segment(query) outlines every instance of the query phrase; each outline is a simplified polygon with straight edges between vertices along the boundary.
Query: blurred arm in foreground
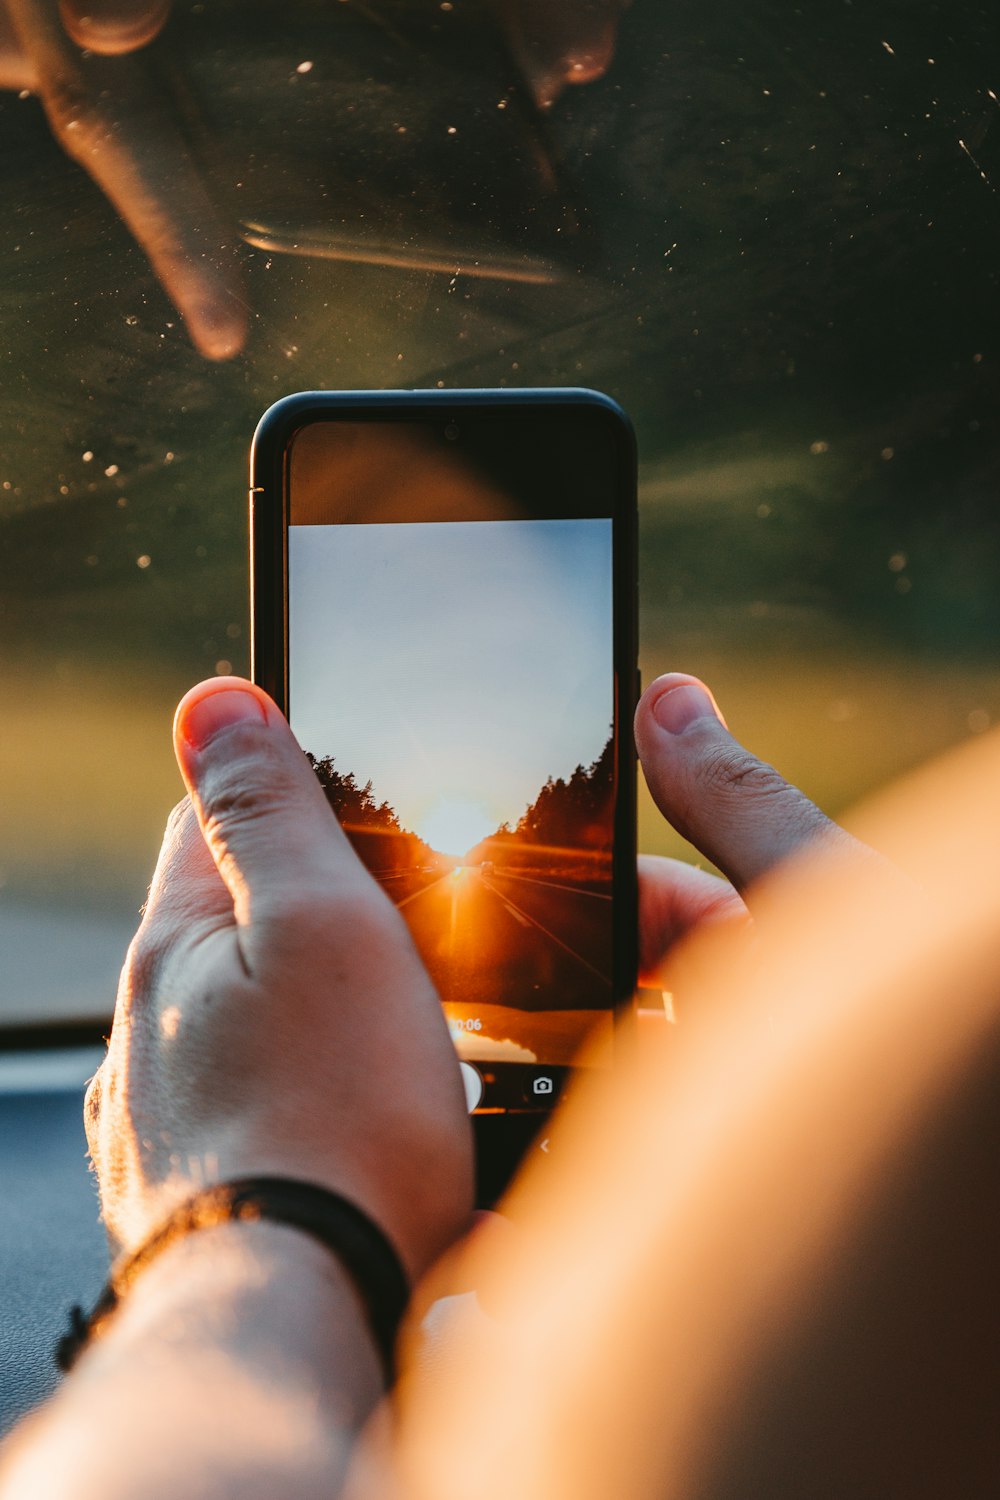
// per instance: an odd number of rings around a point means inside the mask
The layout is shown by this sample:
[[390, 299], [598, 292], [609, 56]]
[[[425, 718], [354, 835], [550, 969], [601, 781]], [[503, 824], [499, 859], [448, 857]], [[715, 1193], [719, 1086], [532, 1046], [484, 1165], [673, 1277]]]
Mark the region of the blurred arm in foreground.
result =
[[[1000, 1203], [996, 1167], [1000, 1138], [1000, 735], [970, 742], [861, 810], [850, 826], [887, 860], [850, 846], [766, 769], [752, 763], [707, 717], [697, 716], [670, 745], [651, 780], [695, 831], [701, 806], [691, 789], [726, 786], [737, 818], [741, 785], [756, 784], [780, 842], [788, 812], [818, 832], [773, 869], [765, 817], [757, 817], [747, 900], [753, 921], [707, 923], [671, 957], [671, 980], [692, 1001], [658, 1044], [566, 1108], [550, 1138], [556, 1171], [523, 1176], [504, 1205], [518, 1232], [483, 1237], [459, 1271], [491, 1316], [458, 1304], [447, 1361], [403, 1380], [397, 1442], [390, 1455], [371, 1446], [350, 1495], [411, 1500], [554, 1500], [729, 1500], [753, 1494], [792, 1500], [926, 1500], [993, 1493], [1000, 1462], [994, 1399], [1000, 1373]], [[657, 745], [648, 710], [655, 683], [641, 706], [637, 732], [648, 778]], [[741, 916], [719, 885], [715, 912]]]

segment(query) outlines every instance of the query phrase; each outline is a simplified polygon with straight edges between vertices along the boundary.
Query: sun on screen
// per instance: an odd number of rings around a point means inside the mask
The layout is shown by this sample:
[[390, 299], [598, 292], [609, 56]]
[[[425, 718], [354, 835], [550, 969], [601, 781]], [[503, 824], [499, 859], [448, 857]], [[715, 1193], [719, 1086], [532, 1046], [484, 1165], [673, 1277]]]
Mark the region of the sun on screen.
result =
[[454, 800], [439, 800], [429, 811], [416, 831], [423, 840], [438, 853], [459, 859], [497, 828], [497, 820], [482, 803]]

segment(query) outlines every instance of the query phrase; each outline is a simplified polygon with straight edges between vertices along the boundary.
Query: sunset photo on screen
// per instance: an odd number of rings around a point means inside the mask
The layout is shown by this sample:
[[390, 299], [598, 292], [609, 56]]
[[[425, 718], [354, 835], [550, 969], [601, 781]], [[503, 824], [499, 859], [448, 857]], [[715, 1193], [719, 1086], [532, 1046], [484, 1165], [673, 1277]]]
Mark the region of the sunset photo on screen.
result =
[[499, 1061], [564, 1063], [612, 1007], [611, 865], [613, 816], [611, 521], [587, 519], [290, 526], [289, 531], [289, 696], [292, 725], [355, 849], [401, 911], [436, 984], [464, 1056]]

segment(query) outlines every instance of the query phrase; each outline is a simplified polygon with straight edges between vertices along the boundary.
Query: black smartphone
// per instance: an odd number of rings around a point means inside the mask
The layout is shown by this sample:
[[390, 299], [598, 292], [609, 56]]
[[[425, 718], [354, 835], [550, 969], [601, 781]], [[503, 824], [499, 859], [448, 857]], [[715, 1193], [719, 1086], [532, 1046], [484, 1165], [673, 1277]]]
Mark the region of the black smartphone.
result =
[[609, 1066], [636, 986], [635, 761], [631, 723], [638, 689], [636, 597], [636, 459], [632, 428], [618, 405], [596, 391], [554, 389], [299, 393], [272, 405], [257, 427], [251, 454], [253, 677], [281, 705], [358, 854], [398, 907], [438, 988], [461, 1064], [476, 1140], [479, 1203], [494, 1203], [527, 1150], [548, 1151], [545, 1118], [579, 1073], [582, 1046], [587, 1068]]

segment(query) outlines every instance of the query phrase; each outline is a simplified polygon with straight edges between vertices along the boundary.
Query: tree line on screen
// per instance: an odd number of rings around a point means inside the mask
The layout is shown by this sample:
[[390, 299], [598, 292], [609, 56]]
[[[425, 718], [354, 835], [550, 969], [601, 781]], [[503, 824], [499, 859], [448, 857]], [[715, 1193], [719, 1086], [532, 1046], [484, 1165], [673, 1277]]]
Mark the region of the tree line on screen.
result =
[[[467, 854], [470, 863], [499, 859], [512, 864], [531, 862], [533, 851], [562, 849], [609, 854], [613, 832], [613, 736], [609, 738], [599, 756], [588, 766], [578, 765], [568, 778], [549, 778], [513, 827], [505, 823]], [[389, 801], [376, 799], [371, 780], [361, 784], [353, 772], [340, 772], [332, 756], [319, 759], [306, 753], [327, 799], [364, 862], [372, 871], [429, 867], [442, 860], [419, 836], [404, 828]]]
[[535, 800], [524, 812], [512, 831], [504, 824], [492, 838], [507, 841], [517, 841], [553, 847], [610, 849], [613, 835], [613, 736], [609, 738], [600, 755], [587, 768], [579, 764], [568, 779], [549, 777]]
[[387, 801], [376, 801], [371, 780], [361, 784], [353, 772], [342, 773], [331, 756], [318, 759], [307, 751], [307, 757], [331, 806], [349, 839], [364, 863], [373, 873], [412, 870], [441, 864], [441, 859], [422, 839], [402, 826], [395, 811]]

